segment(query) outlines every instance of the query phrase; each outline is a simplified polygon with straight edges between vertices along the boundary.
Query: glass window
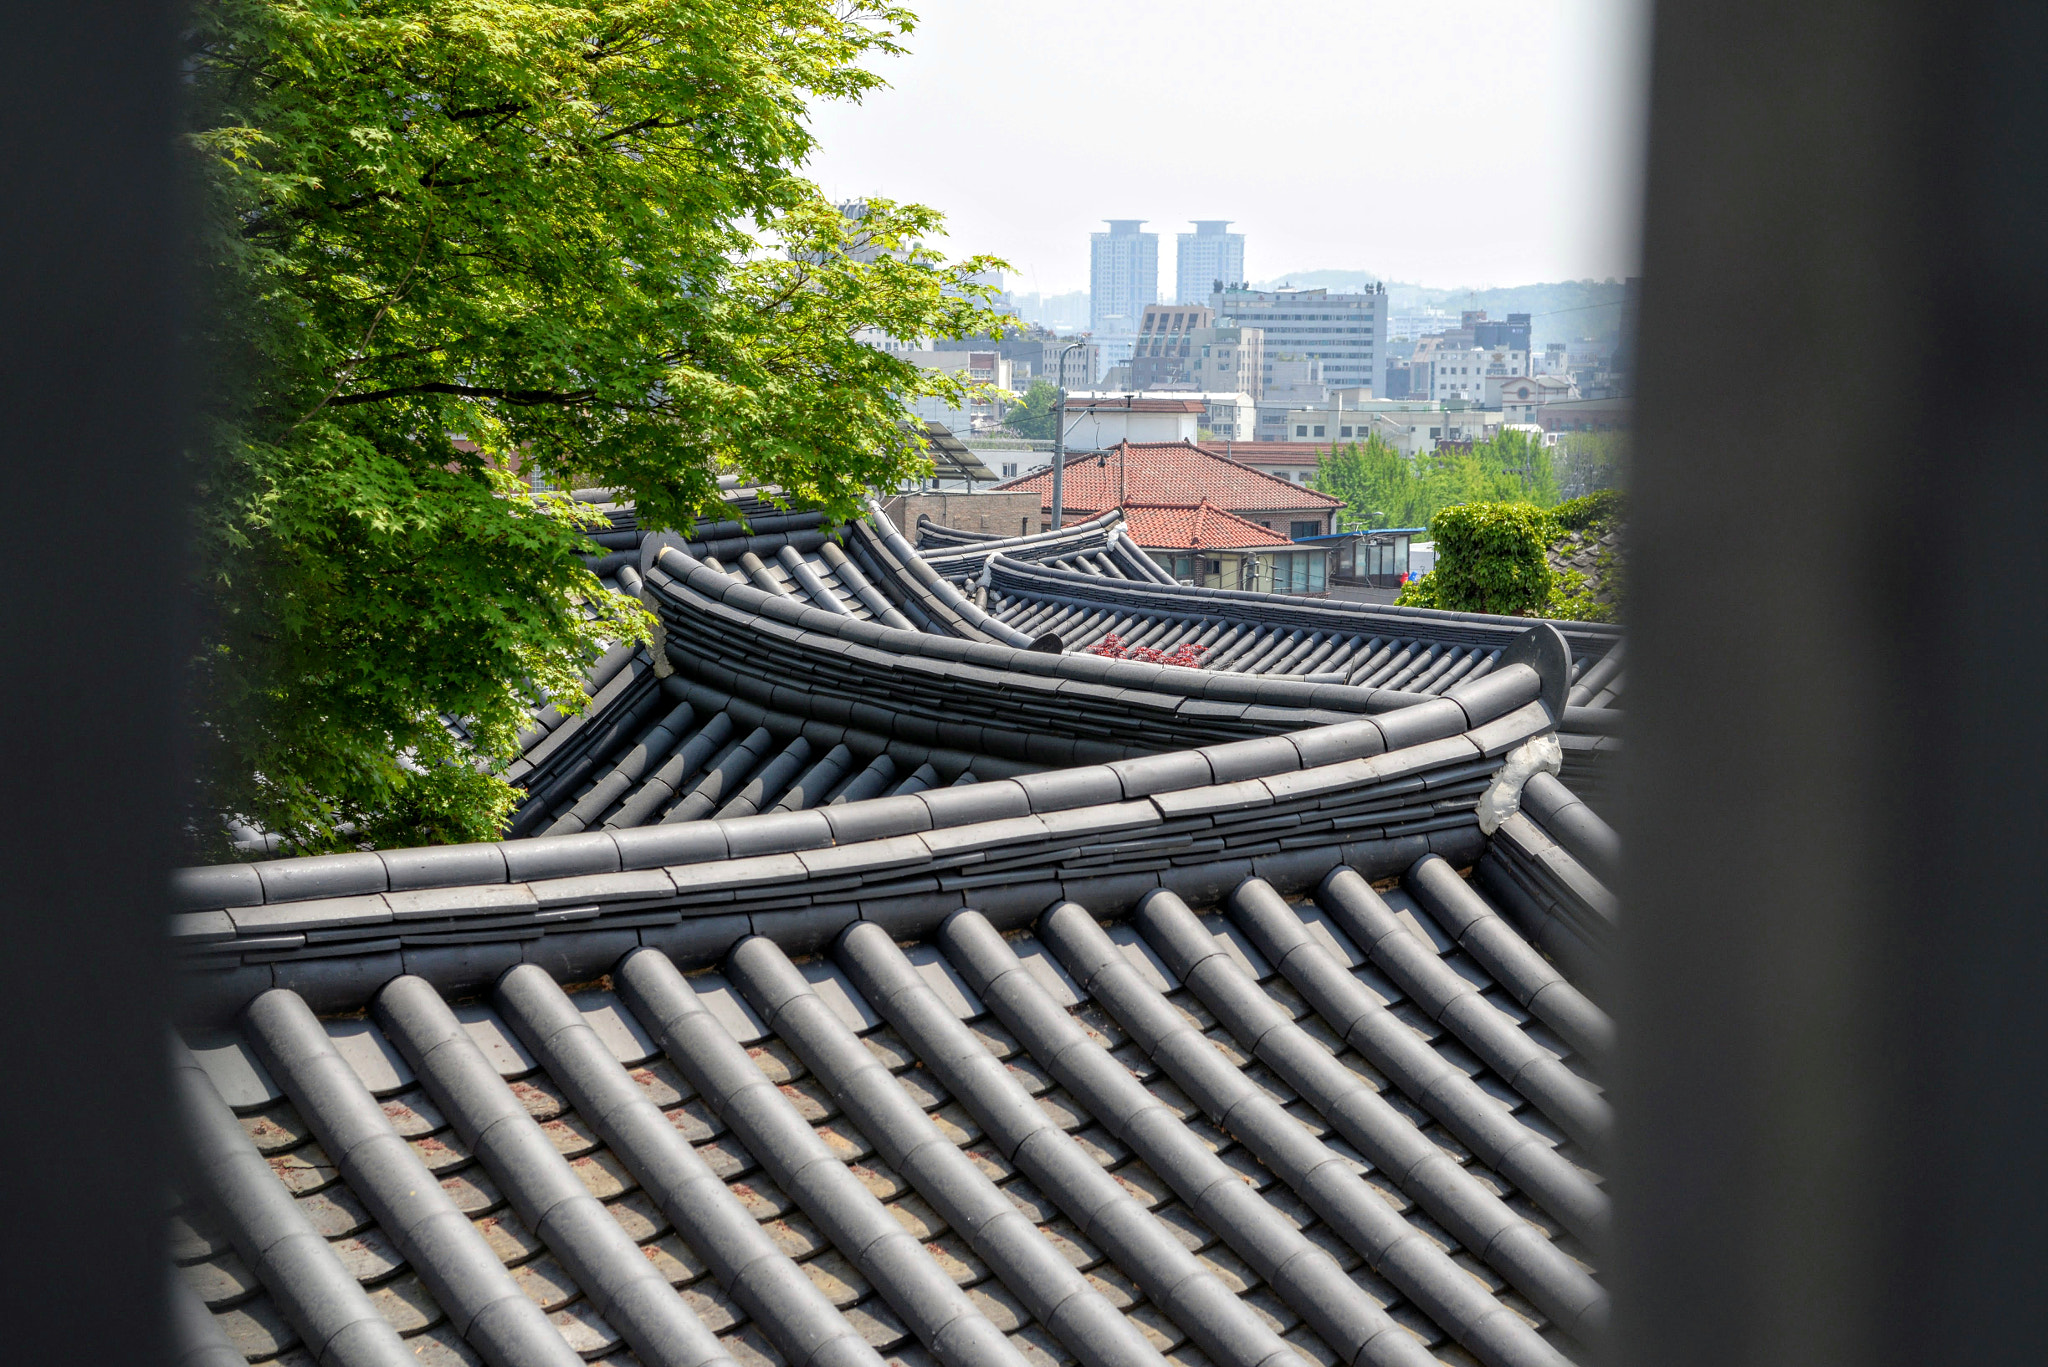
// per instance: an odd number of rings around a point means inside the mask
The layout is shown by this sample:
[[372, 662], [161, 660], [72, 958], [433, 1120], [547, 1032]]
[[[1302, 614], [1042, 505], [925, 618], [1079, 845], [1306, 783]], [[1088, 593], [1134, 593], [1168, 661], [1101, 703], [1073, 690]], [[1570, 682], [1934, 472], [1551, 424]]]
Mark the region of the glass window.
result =
[[1343, 426], [1340, 430], [1340, 436], [1348, 438], [1353, 436], [1354, 430], [1352, 426]]
[[1325, 435], [1326, 431], [1325, 426], [1321, 425], [1317, 425], [1314, 429], [1314, 436], [1321, 437]]
[[1308, 564], [1308, 579], [1307, 590], [1312, 593], [1324, 592], [1326, 588], [1326, 563], [1324, 555], [1318, 552], [1311, 552], [1304, 557]]
[[1307, 429], [1306, 425], [1297, 425], [1295, 431], [1296, 436], [1307, 436]]

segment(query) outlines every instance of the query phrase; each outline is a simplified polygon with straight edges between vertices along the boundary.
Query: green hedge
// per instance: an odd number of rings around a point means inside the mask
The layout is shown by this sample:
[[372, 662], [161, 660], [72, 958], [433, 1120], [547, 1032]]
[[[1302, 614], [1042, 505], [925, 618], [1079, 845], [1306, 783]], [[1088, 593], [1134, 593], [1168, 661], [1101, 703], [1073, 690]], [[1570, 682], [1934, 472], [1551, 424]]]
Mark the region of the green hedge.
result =
[[[1614, 607], [1597, 601], [1587, 575], [1569, 568], [1552, 573], [1546, 551], [1563, 536], [1601, 536], [1620, 522], [1625, 507], [1619, 493], [1604, 490], [1546, 511], [1528, 503], [1466, 503], [1441, 510], [1431, 524], [1437, 558], [1434, 571], [1404, 586], [1395, 600], [1399, 605], [1585, 621], [1613, 621]], [[1603, 582], [1612, 584], [1619, 569], [1618, 557], [1603, 551], [1599, 571]]]
[[1440, 510], [1431, 524], [1437, 559], [1435, 571], [1405, 589], [1398, 602], [1453, 610], [1505, 615], [1525, 615], [1541, 612], [1551, 595], [1552, 577], [1545, 551], [1556, 530], [1549, 514], [1532, 503], [1466, 503]]
[[1618, 490], [1608, 489], [1598, 491], [1561, 503], [1550, 509], [1550, 514], [1563, 530], [1575, 532], [1594, 530], [1604, 531], [1610, 526], [1622, 522], [1625, 514], [1624, 495]]

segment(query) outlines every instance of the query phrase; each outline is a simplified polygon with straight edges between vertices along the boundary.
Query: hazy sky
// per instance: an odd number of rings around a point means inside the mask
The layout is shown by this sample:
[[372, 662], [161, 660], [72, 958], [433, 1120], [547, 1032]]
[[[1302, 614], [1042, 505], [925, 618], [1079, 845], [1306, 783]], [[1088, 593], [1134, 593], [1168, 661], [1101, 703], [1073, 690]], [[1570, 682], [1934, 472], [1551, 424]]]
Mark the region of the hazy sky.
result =
[[835, 199], [874, 194], [933, 205], [949, 218], [949, 253], [989, 252], [1013, 262], [1012, 289], [1050, 293], [1088, 286], [1087, 235], [1109, 217], [1144, 217], [1161, 238], [1161, 292], [1172, 290], [1173, 236], [1196, 218], [1231, 218], [1247, 238], [1247, 275], [1256, 280], [1316, 268], [1372, 270], [1393, 279], [1440, 286], [1484, 286], [1624, 275], [1636, 270], [1648, 0], [1069, 0], [998, 5], [986, 0], [907, 0], [922, 18], [907, 55], [876, 64], [892, 86], [858, 106], [819, 105], [813, 122], [823, 144], [809, 172]]

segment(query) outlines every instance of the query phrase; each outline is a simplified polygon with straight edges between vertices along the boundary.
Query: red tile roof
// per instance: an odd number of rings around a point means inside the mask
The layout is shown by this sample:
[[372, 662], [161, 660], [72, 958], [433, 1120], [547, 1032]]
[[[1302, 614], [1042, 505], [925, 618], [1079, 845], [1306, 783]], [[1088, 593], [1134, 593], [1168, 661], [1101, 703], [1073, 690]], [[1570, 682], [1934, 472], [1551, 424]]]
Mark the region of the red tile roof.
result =
[[1131, 504], [1124, 507], [1127, 533], [1143, 548], [1163, 550], [1218, 550], [1293, 545], [1289, 538], [1202, 500], [1195, 506]]
[[[1191, 508], [1205, 501], [1232, 512], [1272, 510], [1322, 510], [1343, 507], [1342, 500], [1265, 473], [1224, 456], [1219, 450], [1183, 443], [1123, 443], [1107, 452], [1067, 457], [1063, 496], [1069, 512], [1099, 513], [1119, 504]], [[1041, 506], [1050, 510], [1052, 471], [1047, 468], [995, 486], [999, 490], [1037, 490], [1041, 496]]]

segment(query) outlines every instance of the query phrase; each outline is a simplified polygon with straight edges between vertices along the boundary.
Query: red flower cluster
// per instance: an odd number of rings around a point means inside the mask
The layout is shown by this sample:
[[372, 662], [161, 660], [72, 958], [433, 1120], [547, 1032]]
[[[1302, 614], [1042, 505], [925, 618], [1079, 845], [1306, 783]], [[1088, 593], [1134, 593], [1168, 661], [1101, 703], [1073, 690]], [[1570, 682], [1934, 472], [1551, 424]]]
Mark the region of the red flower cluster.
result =
[[1201, 669], [1200, 658], [1208, 648], [1189, 642], [1183, 643], [1169, 653], [1145, 646], [1127, 647], [1119, 635], [1111, 633], [1088, 651], [1109, 658]]

